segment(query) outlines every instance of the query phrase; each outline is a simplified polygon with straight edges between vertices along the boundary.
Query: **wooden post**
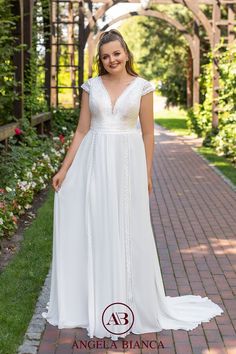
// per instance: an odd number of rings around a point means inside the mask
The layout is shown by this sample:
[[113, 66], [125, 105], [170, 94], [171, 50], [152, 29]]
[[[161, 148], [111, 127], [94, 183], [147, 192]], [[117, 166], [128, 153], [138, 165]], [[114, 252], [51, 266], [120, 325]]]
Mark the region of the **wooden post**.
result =
[[187, 106], [188, 108], [192, 107], [193, 99], [193, 60], [190, 49], [188, 47], [188, 59], [187, 76]]
[[72, 101], [73, 107], [75, 107], [77, 99], [76, 81], [75, 70], [75, 60], [74, 31], [74, 24], [73, 20], [74, 18], [74, 14], [73, 3], [69, 3], [68, 6], [68, 22], [69, 20], [68, 29], [68, 34], [67, 32], [68, 38], [68, 51], [70, 62], [70, 75], [71, 87], [72, 87], [71, 91]]
[[[16, 90], [20, 98], [14, 102], [13, 107], [13, 115], [18, 119], [22, 118], [24, 113], [24, 100], [23, 102], [24, 96], [24, 52], [22, 48], [21, 50], [14, 53], [13, 59], [13, 63], [16, 68], [15, 75], [15, 79], [18, 83]], [[19, 16], [19, 19], [17, 19], [16, 27], [13, 33], [15, 37], [15, 46], [22, 45], [24, 42], [23, 19], [23, 0], [17, 0], [12, 2], [12, 11], [15, 16]]]
[[199, 86], [200, 66], [200, 47], [199, 28], [199, 24], [198, 20], [195, 19], [194, 22], [194, 49], [193, 68], [193, 105], [198, 104], [199, 102], [200, 90]]
[[[24, 7], [23, 11], [24, 13], [23, 20], [24, 26], [23, 24], [24, 36], [24, 43], [26, 46], [24, 49], [24, 84], [25, 82], [24, 89], [24, 95], [27, 96], [31, 95], [31, 91], [28, 85], [26, 84], [34, 85], [34, 83], [36, 83], [37, 78], [35, 77], [31, 77], [30, 69], [30, 65], [31, 53], [32, 46], [33, 14], [33, 5], [34, 1], [32, 0], [27, 0], [25, 1], [24, 2]], [[32, 114], [32, 111], [28, 113]]]
[[220, 4], [218, 0], [214, 1], [213, 10], [212, 16], [213, 15], [212, 21], [213, 31], [213, 94], [212, 115], [212, 128], [217, 128], [218, 126], [218, 102], [219, 92], [218, 94], [219, 86], [219, 80], [218, 59], [218, 50], [216, 50], [216, 48], [220, 42], [220, 38], [221, 34], [220, 28], [218, 24], [220, 22], [221, 18], [221, 13]]
[[54, 23], [56, 22], [56, 18], [57, 6], [60, 6], [55, 1], [51, 1], [51, 73], [50, 82], [51, 89], [50, 106], [55, 107], [57, 106], [57, 91], [56, 87], [57, 81], [56, 82], [57, 70], [56, 66], [57, 60], [57, 51], [58, 49], [56, 43], [57, 45], [56, 27]]
[[61, 53], [59, 45], [61, 39], [59, 23], [60, 13], [60, 4], [59, 0], [56, 4], [56, 21], [55, 19], [56, 25], [56, 43], [57, 47], [56, 54], [56, 92], [56, 107], [60, 106], [59, 105], [59, 87], [58, 89], [59, 83], [59, 79], [60, 61], [60, 53]]
[[51, 30], [50, 17], [51, 13], [50, 9], [50, 5], [44, 6], [44, 2], [42, 3], [43, 19], [44, 33], [45, 53], [45, 97], [47, 101], [48, 107], [50, 107], [51, 103], [51, 92], [50, 88], [51, 68], [51, 34], [50, 36]]
[[[30, 51], [32, 47], [32, 35], [33, 15], [33, 5], [34, 1], [32, 0], [28, 0], [24, 1], [24, 15], [23, 19], [24, 39], [24, 43], [27, 46], [24, 51], [24, 68], [28, 67], [30, 63], [30, 58], [31, 56]], [[26, 72], [24, 72], [25, 76], [25, 80], [26, 78]]]

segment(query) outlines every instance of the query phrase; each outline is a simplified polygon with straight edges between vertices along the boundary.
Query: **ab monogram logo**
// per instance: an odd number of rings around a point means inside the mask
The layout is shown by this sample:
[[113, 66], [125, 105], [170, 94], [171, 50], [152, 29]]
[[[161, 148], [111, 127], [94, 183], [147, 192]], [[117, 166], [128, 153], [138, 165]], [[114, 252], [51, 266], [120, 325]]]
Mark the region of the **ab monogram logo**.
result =
[[102, 316], [102, 321], [103, 325], [107, 331], [111, 332], [110, 333], [118, 335], [123, 334], [129, 331], [133, 325], [134, 321], [134, 314], [132, 310], [129, 306], [124, 303], [120, 302], [114, 302], [107, 306], [104, 310]]

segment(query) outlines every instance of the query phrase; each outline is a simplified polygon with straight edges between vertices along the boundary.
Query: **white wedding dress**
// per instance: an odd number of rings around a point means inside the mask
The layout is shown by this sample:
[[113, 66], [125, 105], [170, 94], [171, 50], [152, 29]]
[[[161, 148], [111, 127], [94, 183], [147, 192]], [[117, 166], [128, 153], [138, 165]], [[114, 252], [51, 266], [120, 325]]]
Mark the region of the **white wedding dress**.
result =
[[[207, 322], [215, 316], [223, 313], [222, 309], [208, 298], [197, 295], [188, 295], [173, 297], [165, 295], [162, 277], [150, 217], [148, 186], [145, 151], [141, 130], [137, 127], [141, 96], [155, 90], [150, 82], [137, 76], [123, 91], [116, 101], [114, 106], [100, 76], [87, 80], [81, 87], [89, 93], [89, 102], [91, 114], [91, 126], [81, 143], [59, 191], [54, 196], [53, 252], [50, 297], [47, 307], [48, 311], [41, 314], [51, 324], [56, 326], [60, 329], [77, 327], [86, 328], [91, 339], [94, 335], [99, 338], [109, 337], [114, 341], [131, 333], [138, 334], [161, 331], [163, 329], [175, 329], [192, 330], [202, 322]], [[102, 323], [102, 315], [105, 308], [115, 302], [125, 303], [133, 310], [134, 322], [130, 330], [122, 334], [114, 334], [107, 330]]]

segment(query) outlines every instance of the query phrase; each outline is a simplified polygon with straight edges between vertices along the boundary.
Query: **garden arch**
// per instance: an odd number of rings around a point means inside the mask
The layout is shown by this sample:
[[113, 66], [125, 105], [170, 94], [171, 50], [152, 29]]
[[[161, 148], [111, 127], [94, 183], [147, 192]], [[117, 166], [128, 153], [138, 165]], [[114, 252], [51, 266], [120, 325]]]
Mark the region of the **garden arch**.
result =
[[191, 54], [193, 70], [190, 70], [194, 73], [191, 82], [193, 82], [193, 87], [191, 87], [191, 92], [188, 91], [188, 96], [187, 100], [192, 105], [199, 102], [199, 84], [198, 80], [200, 71], [200, 51], [199, 38], [196, 32], [193, 36], [189, 34], [187, 30], [180, 22], [164, 13], [158, 11], [148, 10], [141, 10], [137, 11], [134, 11], [120, 16], [111, 21], [107, 24], [96, 34], [94, 38], [91, 31], [88, 39], [89, 47], [89, 66], [88, 70], [89, 72], [89, 76], [92, 76], [92, 66], [93, 58], [95, 54], [95, 47], [99, 39], [100, 33], [104, 31], [109, 27], [115, 23], [133, 16], [143, 16], [152, 17], [163, 20], [180, 31], [185, 38], [189, 46]]

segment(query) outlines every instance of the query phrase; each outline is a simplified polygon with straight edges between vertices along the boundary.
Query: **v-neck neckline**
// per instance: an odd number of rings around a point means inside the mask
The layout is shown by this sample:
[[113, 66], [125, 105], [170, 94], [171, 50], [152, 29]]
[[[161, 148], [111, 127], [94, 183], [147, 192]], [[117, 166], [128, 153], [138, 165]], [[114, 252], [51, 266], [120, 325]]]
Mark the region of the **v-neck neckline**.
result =
[[110, 103], [111, 109], [112, 114], [113, 114], [117, 103], [121, 97], [132, 84], [136, 81], [139, 76], [136, 76], [135, 79], [131, 80], [131, 81], [124, 89], [124, 91], [123, 89], [121, 93], [116, 99], [114, 105], [112, 105], [112, 102], [111, 97], [104, 83], [103, 82], [102, 77], [100, 76], [97, 77], [99, 78], [103, 88], [107, 95]]

